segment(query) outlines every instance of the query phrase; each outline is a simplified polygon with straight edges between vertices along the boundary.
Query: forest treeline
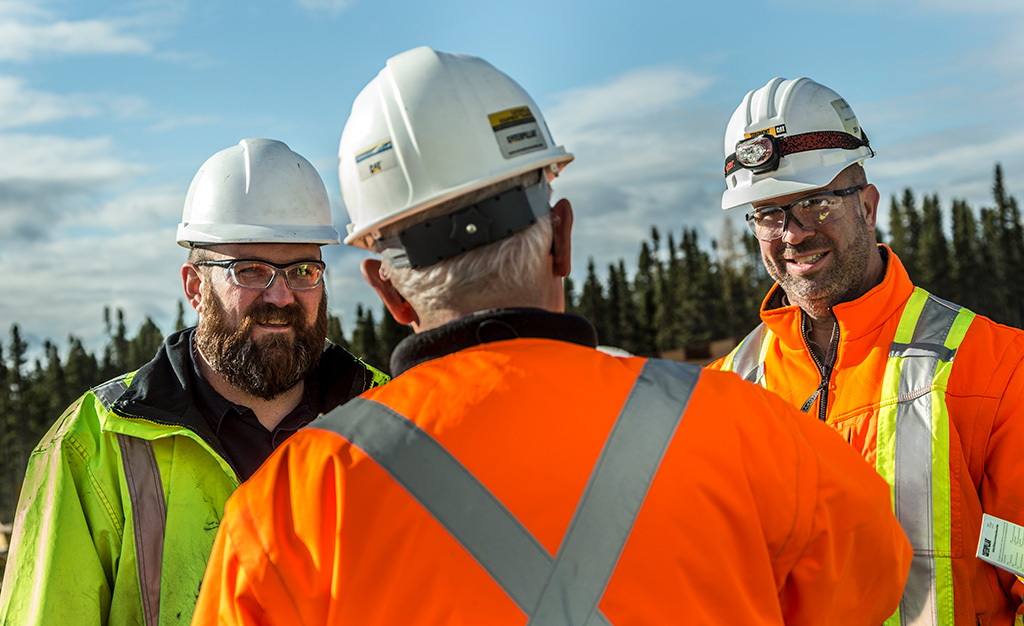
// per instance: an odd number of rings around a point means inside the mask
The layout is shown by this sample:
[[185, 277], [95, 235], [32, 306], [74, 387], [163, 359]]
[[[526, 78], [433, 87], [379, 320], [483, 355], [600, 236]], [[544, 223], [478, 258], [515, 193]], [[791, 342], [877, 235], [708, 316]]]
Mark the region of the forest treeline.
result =
[[[744, 226], [742, 215], [728, 215], [719, 238], [703, 246], [694, 227], [664, 234], [652, 227], [649, 238], [641, 242], [632, 276], [623, 259], [599, 269], [591, 260], [582, 281], [565, 281], [567, 309], [585, 316], [596, 325], [601, 343], [644, 356], [662, 355], [722, 338], [740, 338], [758, 322], [757, 310], [771, 282], [760, 260], [757, 243]], [[1024, 327], [1024, 281], [1018, 277], [1024, 265], [1024, 229], [1017, 200], [1006, 193], [1001, 166], [996, 165], [992, 190], [993, 204], [976, 211], [960, 200], [953, 200], [947, 220], [936, 194], [919, 198], [909, 189], [889, 200], [889, 225], [879, 224], [879, 239], [892, 247], [906, 265], [915, 283], [938, 295], [1008, 325]], [[0, 341], [0, 522], [11, 522], [29, 452], [64, 410], [84, 391], [108, 379], [141, 366], [155, 354], [165, 336], [148, 316], [134, 336], [129, 337], [123, 312], [106, 310], [104, 321], [108, 340], [101, 354], [90, 353], [76, 336], [67, 336], [64, 356], [52, 340], [44, 342], [42, 356], [29, 362], [27, 346], [15, 322], [6, 341]], [[339, 317], [330, 317], [329, 337], [372, 364], [387, 369], [391, 348], [412, 331], [396, 323], [381, 305], [372, 308], [359, 305], [351, 332], [344, 333]], [[183, 304], [179, 301], [174, 331], [185, 326]]]

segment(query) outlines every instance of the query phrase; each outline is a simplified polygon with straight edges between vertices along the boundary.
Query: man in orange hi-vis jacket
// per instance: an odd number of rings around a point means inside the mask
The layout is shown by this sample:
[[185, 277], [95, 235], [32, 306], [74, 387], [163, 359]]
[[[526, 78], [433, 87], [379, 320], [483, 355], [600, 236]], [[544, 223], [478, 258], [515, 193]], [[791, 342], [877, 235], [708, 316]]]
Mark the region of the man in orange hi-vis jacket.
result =
[[393, 382], [323, 417], [296, 435], [229, 501], [195, 614], [195, 624], [736, 624], [877, 625], [895, 609], [909, 569], [910, 547], [890, 508], [885, 484], [836, 433], [734, 375], [659, 360], [613, 356], [597, 350], [594, 328], [582, 318], [564, 314], [563, 278], [569, 273], [572, 208], [565, 199], [550, 207], [549, 183], [572, 158], [553, 139], [533, 99], [516, 83], [480, 58], [418, 48], [394, 57], [356, 99], [340, 143], [340, 178], [351, 221], [347, 243], [378, 251], [383, 258], [363, 261], [363, 273], [396, 319], [416, 330], [392, 354]]
[[[899, 258], [886, 246], [876, 245], [875, 228], [880, 192], [867, 181], [862, 162], [875, 155], [851, 107], [837, 92], [812, 80], [776, 78], [746, 95], [729, 122], [725, 136], [726, 184], [722, 207], [748, 206], [747, 222], [759, 242], [763, 262], [776, 283], [762, 303], [762, 324], [712, 368], [731, 370], [779, 394], [783, 399], [837, 430], [891, 486], [893, 507], [914, 548], [914, 561], [900, 608], [885, 625], [1021, 624], [1021, 584], [1014, 575], [1024, 574], [1024, 422], [1024, 331], [1000, 325], [915, 287]], [[1017, 554], [1005, 549], [1007, 539], [1016, 543]]]

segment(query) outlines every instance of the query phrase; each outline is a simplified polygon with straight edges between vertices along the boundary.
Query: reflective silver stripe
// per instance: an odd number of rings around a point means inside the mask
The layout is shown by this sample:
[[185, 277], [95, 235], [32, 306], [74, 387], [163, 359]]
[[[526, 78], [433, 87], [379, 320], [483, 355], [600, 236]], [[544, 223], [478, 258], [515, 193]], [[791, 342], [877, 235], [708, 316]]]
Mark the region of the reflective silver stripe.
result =
[[[907, 625], [930, 625], [951, 622], [952, 616], [940, 616], [940, 604], [937, 597], [937, 571], [936, 554], [943, 551], [936, 549], [933, 472], [936, 454], [942, 453], [933, 447], [944, 443], [935, 440], [933, 401], [942, 401], [934, 390], [937, 370], [942, 362], [951, 363], [957, 351], [944, 345], [960, 310], [937, 298], [928, 297], [924, 302], [909, 343], [893, 343], [890, 350], [890, 365], [901, 363], [893, 447], [894, 470], [893, 489], [894, 511], [914, 550], [910, 573], [900, 605], [900, 623]], [[944, 462], [942, 470], [948, 472], [948, 462]]]
[[145, 626], [156, 626], [159, 621], [161, 570], [166, 518], [166, 507], [159, 469], [150, 441], [118, 433], [117, 438], [121, 452], [124, 472], [133, 515], [133, 527], [135, 539], [136, 557]]
[[697, 367], [648, 359], [640, 373], [595, 466], [555, 560], [542, 545], [464, 466], [418, 426], [384, 405], [358, 397], [310, 425], [337, 433], [365, 452], [423, 505], [499, 584], [534, 624], [608, 624], [596, 609], [667, 446], [683, 414], [700, 372]]
[[731, 370], [739, 375], [745, 380], [756, 383], [763, 379], [764, 364], [761, 355], [762, 345], [768, 330], [765, 324], [761, 323], [743, 339], [733, 355]]
[[590, 477], [556, 557], [554, 572], [530, 621], [533, 625], [590, 623], [669, 444], [681, 419], [700, 374], [699, 369], [668, 361], [648, 360], [634, 384]]
[[503, 588], [520, 608], [534, 606], [543, 589], [544, 577], [535, 574], [550, 570], [553, 559], [525, 527], [444, 448], [412, 422], [384, 405], [357, 397], [307, 426], [336, 432], [362, 450], [384, 469], [445, 527]]
[[101, 403], [104, 408], [109, 411], [114, 403], [124, 392], [128, 386], [122, 377], [108, 381], [92, 389], [93, 394]]

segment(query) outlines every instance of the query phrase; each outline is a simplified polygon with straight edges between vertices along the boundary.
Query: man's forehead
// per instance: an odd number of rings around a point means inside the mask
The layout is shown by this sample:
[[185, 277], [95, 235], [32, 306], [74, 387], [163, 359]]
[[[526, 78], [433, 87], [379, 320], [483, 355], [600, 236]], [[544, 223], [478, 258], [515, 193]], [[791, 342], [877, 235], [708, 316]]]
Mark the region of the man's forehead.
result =
[[306, 243], [230, 243], [203, 247], [219, 258], [229, 258], [260, 259], [281, 262], [296, 260], [321, 260], [321, 249], [318, 244]]

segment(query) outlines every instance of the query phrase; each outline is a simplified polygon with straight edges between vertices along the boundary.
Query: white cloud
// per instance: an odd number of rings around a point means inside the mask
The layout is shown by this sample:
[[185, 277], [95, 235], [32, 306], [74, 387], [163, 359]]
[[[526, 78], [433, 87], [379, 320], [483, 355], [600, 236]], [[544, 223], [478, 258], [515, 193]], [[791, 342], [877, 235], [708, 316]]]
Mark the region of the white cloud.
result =
[[719, 233], [723, 217], [719, 207], [720, 187], [707, 181], [720, 182], [721, 134], [726, 118], [718, 108], [699, 100], [713, 80], [676, 67], [637, 69], [601, 86], [573, 90], [557, 95], [555, 106], [545, 108], [546, 119], [556, 141], [577, 156], [554, 185], [557, 195], [569, 198], [575, 210], [574, 280], [585, 275], [587, 258], [593, 257], [602, 276], [607, 265], [623, 258], [631, 268], [639, 251], [640, 242], [649, 238], [651, 227], [656, 225], [665, 237], [670, 230], [678, 241], [682, 226], [703, 228], [702, 242], [707, 243]]
[[214, 126], [225, 123], [224, 118], [206, 115], [190, 115], [164, 119], [149, 127], [149, 131], [153, 133], [160, 133], [173, 132], [184, 128], [208, 126]]
[[962, 0], [915, 0], [914, 5], [918, 8], [931, 14], [944, 13], [955, 15], [964, 15], [1015, 14], [1020, 15], [1024, 14], [1024, 8], [1019, 0], [986, 0], [982, 2], [966, 2]]
[[103, 306], [124, 310], [130, 337], [148, 314], [166, 334], [171, 330], [179, 299], [183, 299], [178, 270], [186, 254], [165, 231], [139, 232], [119, 235], [101, 230], [86, 236], [39, 242], [16, 241], [5, 247], [11, 254], [4, 254], [4, 271], [0, 276], [0, 289], [19, 294], [18, 298], [5, 298], [0, 305], [0, 332], [7, 332], [11, 324], [18, 323], [28, 340], [35, 344], [45, 339], [53, 340], [63, 351], [67, 333], [82, 339], [90, 351], [100, 351], [105, 343], [103, 331]]
[[[50, 240], [70, 218], [93, 214], [104, 193], [109, 193], [113, 184], [144, 172], [144, 167], [112, 155], [112, 143], [107, 137], [80, 140], [63, 137], [19, 134], [0, 134], [0, 231], [24, 241]], [[9, 245], [0, 249], [0, 259], [5, 261], [11, 257]]]
[[296, 0], [297, 4], [305, 9], [315, 13], [325, 13], [335, 17], [340, 13], [354, 4], [354, 0]]
[[97, 105], [75, 96], [64, 96], [36, 91], [26, 88], [21, 79], [0, 75], [0, 130], [14, 128], [77, 117], [83, 118], [97, 116], [102, 111]]
[[49, 13], [23, 2], [10, 1], [0, 3], [0, 61], [28, 61], [41, 55], [56, 54], [150, 54], [153, 49], [149, 42], [126, 31], [130, 23], [115, 19], [94, 19], [71, 21], [58, 19]]
[[560, 132], [574, 134], [592, 130], [599, 133], [602, 129], [620, 125], [625, 121], [642, 120], [645, 116], [665, 111], [697, 97], [711, 84], [712, 80], [675, 67], [641, 68], [627, 73], [603, 85], [569, 90], [557, 96], [557, 105], [547, 114], [557, 116], [560, 122]]
[[145, 167], [137, 163], [132, 163], [112, 155], [113, 148], [112, 141], [105, 137], [77, 139], [54, 135], [10, 134], [0, 134], [0, 185], [20, 181], [93, 185], [108, 182], [145, 171]]

